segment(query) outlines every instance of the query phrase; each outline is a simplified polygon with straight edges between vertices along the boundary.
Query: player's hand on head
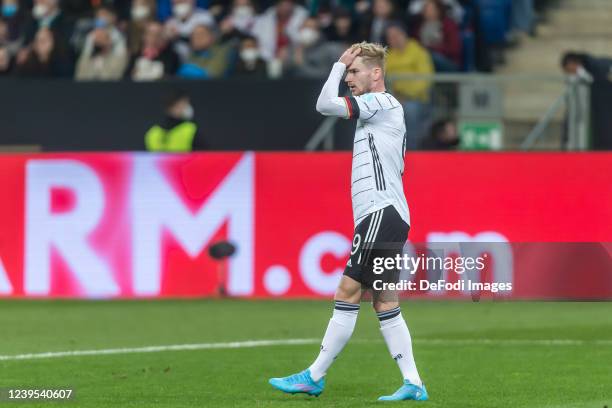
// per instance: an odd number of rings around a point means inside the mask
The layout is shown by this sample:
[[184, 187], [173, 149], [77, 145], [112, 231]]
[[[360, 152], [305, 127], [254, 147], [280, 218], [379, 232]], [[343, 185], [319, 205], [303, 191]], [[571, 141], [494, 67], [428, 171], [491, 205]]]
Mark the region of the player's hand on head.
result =
[[356, 57], [360, 54], [362, 48], [358, 47], [350, 47], [343, 53], [339, 60], [339, 62], [343, 63], [348, 67], [352, 64]]

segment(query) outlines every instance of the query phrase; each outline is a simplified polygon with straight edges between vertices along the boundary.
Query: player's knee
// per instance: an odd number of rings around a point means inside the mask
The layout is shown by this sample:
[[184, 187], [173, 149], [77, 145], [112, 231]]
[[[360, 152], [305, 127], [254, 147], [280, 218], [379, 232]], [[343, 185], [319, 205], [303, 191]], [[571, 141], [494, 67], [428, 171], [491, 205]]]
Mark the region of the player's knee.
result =
[[336, 293], [334, 297], [334, 301], [335, 300], [351, 303], [359, 303], [360, 299], [360, 294], [356, 293], [355, 291], [340, 287], [336, 290]]
[[360, 299], [360, 295], [355, 293], [356, 292], [346, 290], [341, 288], [338, 288], [334, 297], [334, 300], [346, 302], [351, 303], [359, 303]]
[[398, 307], [399, 307], [399, 302], [396, 300], [389, 300], [391, 301], [383, 300], [375, 300], [377, 301], [373, 301], [373, 307], [377, 314], [378, 313], [383, 312], [394, 309]]

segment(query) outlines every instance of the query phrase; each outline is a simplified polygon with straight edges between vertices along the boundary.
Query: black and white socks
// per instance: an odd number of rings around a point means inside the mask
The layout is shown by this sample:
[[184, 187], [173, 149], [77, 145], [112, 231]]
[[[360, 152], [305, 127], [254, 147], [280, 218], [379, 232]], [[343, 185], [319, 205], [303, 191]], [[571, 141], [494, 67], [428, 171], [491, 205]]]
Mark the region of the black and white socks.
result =
[[342, 350], [352, 335], [358, 315], [360, 305], [336, 300], [332, 317], [329, 322], [325, 335], [323, 339], [319, 355], [312, 365], [309, 367], [311, 376], [314, 381], [318, 381], [324, 376], [336, 357]]
[[413, 384], [421, 386], [422, 383], [417, 370], [412, 351], [411, 338], [410, 333], [401, 312], [400, 307], [395, 308], [387, 311], [377, 313], [380, 323], [380, 328], [390, 353], [392, 357], [397, 363], [404, 379], [408, 380]]
[[[322, 342], [319, 355], [309, 368], [312, 379], [317, 382], [325, 375], [330, 366], [349, 340], [354, 330], [359, 310], [361, 305], [340, 301], [335, 301], [334, 310]], [[408, 380], [413, 384], [421, 386], [422, 382], [417, 370], [412, 351], [411, 335], [401, 313], [400, 306], [390, 310], [377, 313], [380, 323], [380, 329], [392, 357], [397, 363], [404, 379]]]

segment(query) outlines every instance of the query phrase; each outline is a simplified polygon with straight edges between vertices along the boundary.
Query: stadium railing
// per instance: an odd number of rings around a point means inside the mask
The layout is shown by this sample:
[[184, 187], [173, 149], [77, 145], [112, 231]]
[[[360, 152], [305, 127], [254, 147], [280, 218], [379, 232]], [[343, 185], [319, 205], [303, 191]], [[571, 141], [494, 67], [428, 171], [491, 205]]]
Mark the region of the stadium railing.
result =
[[[570, 80], [560, 75], [515, 74], [509, 75], [455, 74], [416, 75], [406, 74], [389, 76], [387, 80], [387, 88], [392, 94], [396, 81], [426, 81], [430, 82], [429, 115], [429, 124], [443, 119], [454, 122], [460, 135], [460, 150], [587, 150], [591, 147], [590, 134], [590, 85], [581, 81]], [[322, 122], [305, 146], [306, 150], [332, 150], [338, 118], [329, 117]], [[429, 135], [425, 134], [417, 137], [421, 139]], [[405, 101], [396, 95], [401, 102]]]

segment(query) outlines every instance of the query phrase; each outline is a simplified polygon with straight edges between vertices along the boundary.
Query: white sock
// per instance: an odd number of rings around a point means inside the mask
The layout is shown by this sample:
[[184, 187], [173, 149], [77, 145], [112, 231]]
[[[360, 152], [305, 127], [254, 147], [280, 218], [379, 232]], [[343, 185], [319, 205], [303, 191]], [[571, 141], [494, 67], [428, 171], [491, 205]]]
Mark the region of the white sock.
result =
[[388, 311], [377, 313], [381, 327], [381, 331], [391, 355], [397, 363], [404, 379], [408, 380], [413, 384], [421, 386], [422, 382], [418, 373], [412, 352], [411, 339], [410, 333], [403, 317], [401, 314], [400, 307]]
[[320, 353], [314, 362], [309, 368], [311, 376], [314, 381], [319, 381], [325, 374], [337, 356], [342, 350], [352, 335], [358, 315], [360, 305], [340, 301], [336, 301], [332, 318], [330, 320], [326, 332], [322, 341]]

